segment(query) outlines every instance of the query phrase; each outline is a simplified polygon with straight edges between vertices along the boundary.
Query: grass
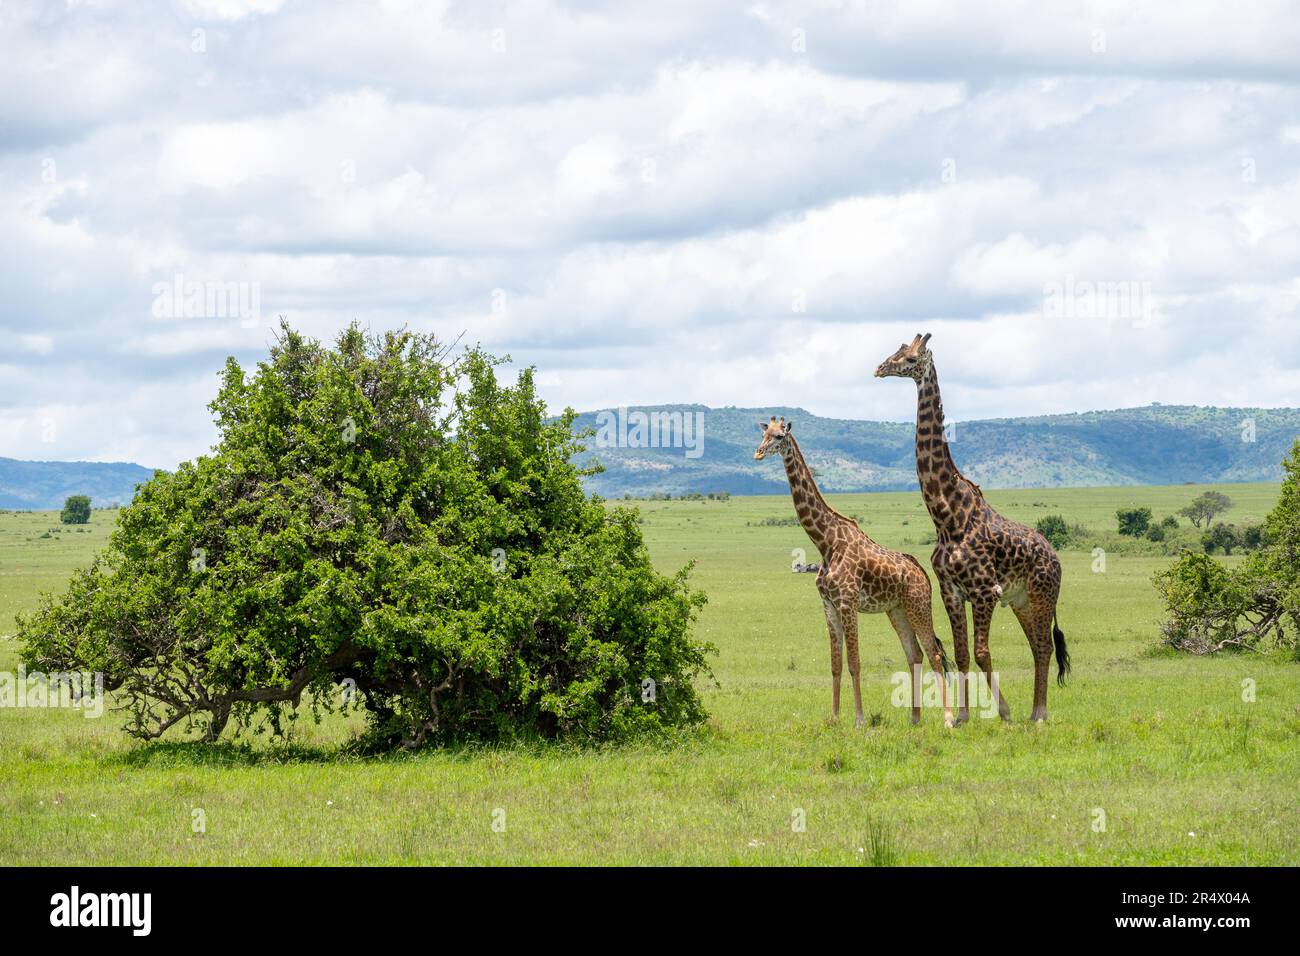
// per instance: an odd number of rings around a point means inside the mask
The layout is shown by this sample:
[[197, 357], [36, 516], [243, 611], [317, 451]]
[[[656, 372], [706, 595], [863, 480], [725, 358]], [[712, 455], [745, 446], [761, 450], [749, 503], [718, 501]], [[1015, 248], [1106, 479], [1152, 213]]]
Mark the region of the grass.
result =
[[[1009, 610], [995, 614], [991, 649], [1015, 718], [1011, 725], [983, 718], [950, 732], [932, 708], [915, 729], [890, 697], [903, 654], [882, 615], [862, 618], [864, 709], [880, 720], [862, 730], [829, 721], [829, 646], [812, 575], [789, 573], [795, 548], [817, 560], [800, 528], [762, 523], [792, 514], [787, 496], [640, 503], [651, 553], [664, 571], [698, 560], [694, 581], [711, 596], [698, 632], [719, 647], [707, 726], [676, 741], [607, 748], [539, 747], [469, 749], [365, 760], [341, 751], [358, 727], [356, 719], [299, 720], [288, 744], [135, 744], [112, 712], [97, 721], [68, 710], [0, 709], [0, 864], [474, 863], [943, 865], [948, 864], [1293, 864], [1300, 860], [1300, 805], [1295, 798], [1300, 742], [1300, 665], [1268, 654], [1194, 659], [1162, 651], [1158, 643], [1159, 606], [1149, 580], [1169, 557], [1110, 553], [1101, 573], [1090, 550], [1066, 550], [1060, 620], [1069, 640], [1076, 678], [1049, 693], [1050, 724], [1027, 724], [1032, 684], [1029, 648]], [[0, 514], [0, 631], [12, 635], [11, 615], [35, 606], [39, 589], [56, 588], [104, 542], [113, 514], [96, 511], [87, 532], [69, 531], [51, 514]], [[989, 491], [994, 506], [1029, 523], [1050, 512], [1099, 531], [1113, 527], [1115, 508], [1136, 503], [1170, 514], [1205, 487]], [[876, 539], [927, 559], [932, 528], [917, 493], [831, 496], [842, 512], [857, 514]], [[1223, 521], [1259, 521], [1276, 500], [1276, 485], [1228, 485], [1235, 507]], [[0, 672], [17, 668], [17, 642], [0, 638]], [[1243, 701], [1242, 684], [1254, 680], [1256, 701]]]

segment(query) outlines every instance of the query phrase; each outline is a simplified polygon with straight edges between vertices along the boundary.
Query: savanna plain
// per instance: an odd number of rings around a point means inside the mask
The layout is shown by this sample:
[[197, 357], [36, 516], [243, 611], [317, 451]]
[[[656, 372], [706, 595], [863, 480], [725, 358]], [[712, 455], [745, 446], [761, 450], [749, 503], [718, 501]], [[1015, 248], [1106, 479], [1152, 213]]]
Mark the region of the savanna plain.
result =
[[[988, 491], [993, 507], [1026, 524], [1055, 513], [1088, 531], [1060, 553], [1065, 573], [1058, 619], [1069, 641], [1075, 675], [1066, 688], [1051, 685], [1047, 725], [1028, 723], [1033, 678], [1028, 644], [1009, 609], [994, 614], [992, 661], [1013, 711], [1012, 723], [974, 716], [963, 728], [944, 729], [940, 709], [928, 706], [918, 727], [897, 700], [895, 675], [906, 668], [897, 639], [881, 614], [861, 618], [863, 693], [869, 726], [855, 730], [845, 672], [846, 712], [836, 724], [830, 718], [829, 641], [812, 575], [790, 572], [798, 548], [817, 560], [785, 496], [636, 502], [655, 564], [670, 572], [694, 559], [693, 585], [709, 595], [696, 632], [718, 649], [704, 699], [712, 717], [704, 727], [673, 739], [614, 746], [540, 745], [457, 749], [382, 757], [356, 756], [347, 746], [363, 724], [357, 715], [300, 716], [283, 742], [262, 737], [208, 746], [178, 738], [143, 746], [125, 735], [111, 705], [98, 720], [71, 709], [0, 708], [0, 865], [405, 864], [827, 864], [844, 865], [1075, 864], [1092, 865], [1295, 864], [1300, 858], [1300, 663], [1270, 652], [1191, 658], [1160, 646], [1161, 605], [1150, 579], [1174, 559], [1146, 547], [1110, 548], [1117, 507], [1150, 506], [1157, 517], [1177, 511], [1206, 486]], [[35, 608], [41, 591], [55, 591], [106, 542], [117, 512], [100, 509], [86, 526], [60, 525], [57, 512], [0, 513], [0, 671], [18, 671], [13, 615]], [[933, 530], [918, 493], [829, 495], [880, 543], [916, 554], [927, 568]], [[1261, 520], [1277, 499], [1277, 485], [1219, 485], [1235, 504], [1223, 519], [1243, 525]], [[946, 619], [936, 597], [938, 636], [952, 649]]]

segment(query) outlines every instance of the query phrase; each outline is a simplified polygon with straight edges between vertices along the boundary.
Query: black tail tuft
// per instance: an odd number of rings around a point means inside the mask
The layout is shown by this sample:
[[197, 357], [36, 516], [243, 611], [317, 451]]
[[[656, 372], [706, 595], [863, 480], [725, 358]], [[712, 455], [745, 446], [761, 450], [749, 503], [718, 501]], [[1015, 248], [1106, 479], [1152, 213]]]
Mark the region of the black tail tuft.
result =
[[1058, 668], [1057, 680], [1059, 685], [1064, 686], [1071, 671], [1070, 659], [1064, 635], [1054, 617], [1053, 626], [1053, 635]]
[[941, 664], [943, 672], [947, 674], [952, 672], [952, 665], [949, 658], [943, 643], [938, 637], [937, 632], [934, 636], [934, 640], [939, 652], [941, 659]]

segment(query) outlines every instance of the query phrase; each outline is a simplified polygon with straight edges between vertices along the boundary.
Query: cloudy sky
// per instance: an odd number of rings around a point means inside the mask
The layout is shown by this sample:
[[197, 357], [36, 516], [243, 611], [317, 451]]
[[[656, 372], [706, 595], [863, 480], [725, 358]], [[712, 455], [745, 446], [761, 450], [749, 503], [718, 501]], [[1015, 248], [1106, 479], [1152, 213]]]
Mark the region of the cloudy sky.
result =
[[[689, 401], [718, 405], [801, 405], [821, 415], [901, 421], [913, 417], [914, 389], [870, 378], [876, 363], [917, 331], [928, 331], [953, 419], [1174, 403], [1275, 406], [1300, 403], [1300, 18], [1288, 3], [965, 3], [934, 0], [798, 3], [393, 2], [334, 4], [268, 0], [32, 3], [4, 0], [0, 23], [0, 456], [133, 461], [164, 468], [207, 450], [216, 436], [205, 407], [227, 354], [250, 365], [265, 352], [277, 315], [323, 337], [349, 322], [459, 334], [537, 368], [553, 408]], [[171, 291], [177, 281], [204, 292], [197, 311]]]

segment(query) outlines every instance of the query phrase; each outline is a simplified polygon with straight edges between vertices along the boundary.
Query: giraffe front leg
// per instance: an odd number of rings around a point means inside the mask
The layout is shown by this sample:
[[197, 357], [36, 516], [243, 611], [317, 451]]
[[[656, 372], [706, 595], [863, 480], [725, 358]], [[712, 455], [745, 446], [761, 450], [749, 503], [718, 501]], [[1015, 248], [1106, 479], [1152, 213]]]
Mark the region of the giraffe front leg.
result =
[[983, 673], [990, 691], [991, 698], [997, 702], [998, 712], [1002, 720], [1007, 722], [1011, 721], [1011, 711], [1001, 692], [998, 679], [992, 668], [989, 636], [995, 599], [982, 595], [979, 600], [972, 602], [973, 612], [975, 655], [977, 663]]
[[961, 590], [950, 578], [940, 578], [941, 597], [949, 619], [959, 677], [956, 696], [958, 708], [955, 725], [961, 725], [969, 721], [969, 669], [970, 661], [965, 604]]
[[842, 658], [843, 640], [844, 636], [839, 612], [832, 603], [824, 598], [823, 603], [828, 625], [830, 644], [832, 681], [832, 720], [838, 720], [840, 705], [841, 678], [843, 662]]
[[863, 713], [860, 682], [860, 663], [858, 637], [858, 614], [856, 606], [840, 606], [839, 613], [853, 689], [855, 713], [855, 728], [865, 727], [865, 718]]

